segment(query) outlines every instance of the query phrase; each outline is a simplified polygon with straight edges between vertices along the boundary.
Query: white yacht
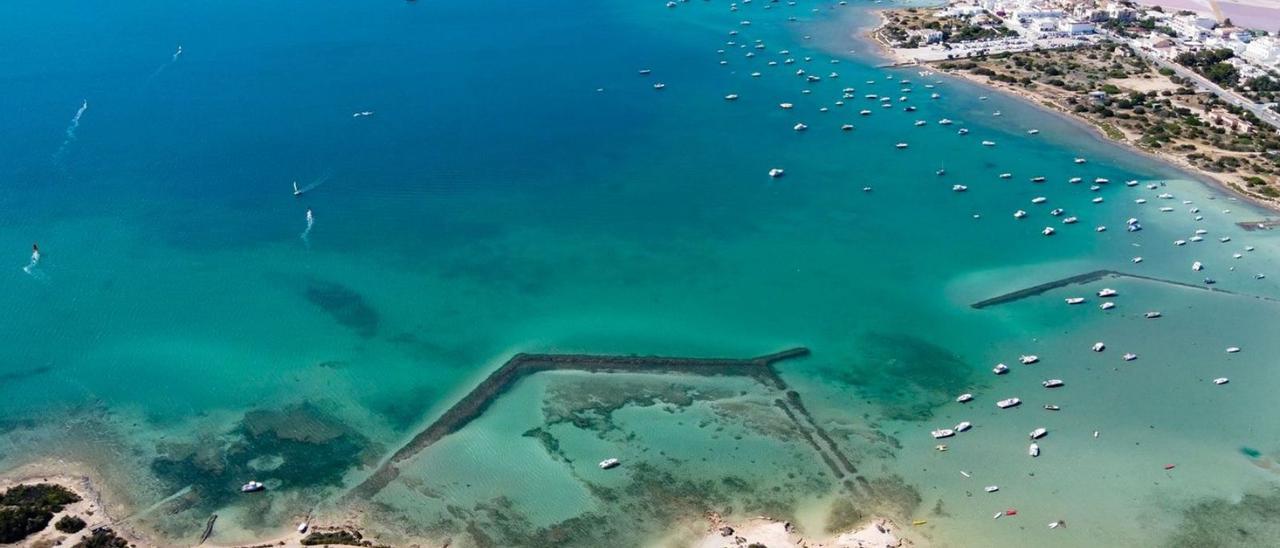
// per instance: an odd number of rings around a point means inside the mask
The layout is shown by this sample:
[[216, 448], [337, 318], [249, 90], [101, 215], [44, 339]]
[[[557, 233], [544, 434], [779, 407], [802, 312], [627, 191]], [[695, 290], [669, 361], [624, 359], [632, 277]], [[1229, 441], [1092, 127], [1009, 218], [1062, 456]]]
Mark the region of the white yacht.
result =
[[1097, 184], [1105, 184], [1109, 183], [1109, 179], [1105, 178], [1099, 177], [1093, 181]]
[[1097, 292], [1098, 297], [1110, 297], [1118, 295], [1118, 291], [1111, 288], [1104, 288]]
[[908, 143], [901, 143], [901, 142], [894, 145], [899, 149], [904, 149], [908, 147]]
[[940, 125], [950, 125], [954, 122], [952, 120], [945, 118], [942, 119], [938, 121], [939, 126]]
[[918, 120], [913, 124], [917, 127], [923, 126], [927, 125], [927, 122], [923, 120]]
[[1039, 360], [1038, 356], [1034, 355], [1023, 355], [1019, 357], [1019, 362], [1024, 365], [1028, 365], [1033, 364], [1038, 362]]
[[1015, 407], [1021, 404], [1021, 400], [1015, 397], [998, 401], [996, 405], [1002, 409], [1006, 409], [1010, 408]]
[[768, 171], [768, 175], [773, 178], [778, 178], [782, 177], [785, 173], [784, 169], [778, 168], [772, 168]]
[[1143, 262], [1143, 258], [1140, 256], [1136, 256], [1131, 259], [1131, 262], [1135, 264]]
[[734, 101], [738, 99], [739, 98], [738, 94], [729, 94], [725, 95], [724, 99], [728, 101]]
[[1042, 407], [1046, 410], [1053, 411], [1057, 411], [1061, 409], [1060, 406], [1052, 404], [1046, 404]]
[[1065, 299], [1065, 302], [1070, 305], [1074, 305], [1084, 303], [1085, 299], [1082, 297], [1071, 297]]
[[1027, 212], [1023, 210], [1018, 210], [1013, 215], [1015, 219], [1021, 219], [1027, 216]]
[[1030, 135], [1037, 135], [1040, 131], [1037, 129], [1031, 129], [1026, 132]]
[[1043, 197], [1036, 197], [1031, 200], [1031, 203], [1036, 204], [1042, 204], [1046, 202], [1047, 202], [1047, 198]]
[[1038, 457], [1040, 454], [1040, 447], [1035, 443], [1031, 443], [1028, 452], [1031, 457]]
[[1031, 178], [1031, 182], [1036, 183], [1041, 183], [1045, 181], [1047, 179], [1043, 176], [1036, 176]]
[[1064, 381], [1060, 379], [1048, 379], [1050, 380], [1043, 381], [1042, 384], [1045, 388], [1055, 388], [1064, 386]]
[[1092, 345], [1091, 350], [1094, 352], [1102, 352], [1105, 350], [1106, 346], [1104, 342], [1099, 341]]
[[1078, 222], [1078, 218], [1074, 216], [1064, 218], [1063, 223], [1066, 224], [1074, 224]]
[[252, 480], [245, 484], [241, 488], [241, 492], [248, 493], [261, 491], [265, 489], [265, 485], [260, 482]]
[[1045, 227], [1043, 231], [1042, 229], [1042, 234], [1046, 236], [1051, 236], [1055, 234], [1056, 230], [1052, 227]]
[[968, 430], [973, 426], [969, 421], [964, 421], [957, 424], [954, 428], [956, 432], [964, 432]]
[[1069, 183], [1076, 184], [1082, 182], [1082, 178], [1080, 177], [1073, 177], [1068, 180]]
[[808, 128], [807, 124], [802, 123], [798, 123], [793, 126], [793, 130], [798, 132], [807, 130]]
[[1228, 383], [1229, 379], [1225, 377], [1221, 377], [1213, 380], [1214, 385], [1223, 385]]
[[665, 83], [656, 83], [652, 85], [655, 90], [661, 90], [665, 88], [666, 87]]
[[998, 491], [999, 487], [995, 485], [992, 485], [984, 487], [984, 491], [988, 493], [993, 493]]
[[971, 393], [966, 393], [957, 397], [956, 401], [960, 403], [966, 403], [975, 399]]
[[1125, 182], [1125, 186], [1132, 187], [1136, 186], [1140, 183], [1136, 180], [1129, 180]]
[[1126, 353], [1121, 357], [1125, 361], [1133, 361], [1137, 359], [1137, 354], [1133, 353]]
[[841, 126], [841, 130], [846, 131], [852, 131], [855, 127], [851, 124], [845, 124]]
[[1097, 204], [1104, 202], [1104, 198], [1099, 196], [1100, 197], [1096, 197], [1091, 200], [1092, 203]]
[[959, 135], [965, 135], [969, 133], [969, 130], [966, 128], [962, 128], [957, 131], [958, 136]]
[[1144, 318], [1151, 319], [1160, 318], [1162, 314], [1157, 311], [1149, 311], [1144, 314]]
[[794, 105], [792, 103], [784, 102], [779, 104], [780, 108], [785, 110], [792, 109]]
[[1200, 261], [1195, 261], [1192, 265], [1192, 270], [1195, 271], [1202, 271], [1203, 269], [1203, 265]]
[[998, 178], [1004, 179], [1008, 179], [1012, 177], [1012, 173], [1001, 173]]
[[1241, 349], [1238, 347], [1233, 347], [1235, 346], [1231, 347], [1227, 347], [1226, 350], [1227, 353], [1236, 353], [1240, 352]]
[[991, 147], [995, 145], [994, 141], [985, 140], [981, 142], [983, 146]]
[[1009, 369], [1005, 364], [1001, 363], [996, 365], [993, 369], [993, 373], [997, 375], [1001, 375], [1006, 373]]
[[1115, 307], [1116, 306], [1114, 302], [1105, 302], [1100, 305], [1101, 310], [1109, 310]]
[[939, 429], [937, 430], [932, 430], [931, 435], [936, 439], [941, 439], [950, 437], [955, 435], [955, 431], [951, 429]]
[[609, 458], [600, 462], [598, 465], [602, 470], [607, 470], [616, 467], [620, 465], [619, 459], [615, 458]]
[[958, 184], [954, 185], [953, 184], [952, 190], [956, 192], [962, 192], [967, 191], [968, 187], [964, 185]]
[[1031, 439], [1039, 439], [1043, 437], [1047, 434], [1047, 429], [1040, 427], [1042, 428], [1037, 428], [1030, 432], [1029, 437]]
[[1077, 164], [1082, 164], [1086, 163], [1086, 159], [1081, 157], [1078, 157], [1074, 158], [1074, 163]]

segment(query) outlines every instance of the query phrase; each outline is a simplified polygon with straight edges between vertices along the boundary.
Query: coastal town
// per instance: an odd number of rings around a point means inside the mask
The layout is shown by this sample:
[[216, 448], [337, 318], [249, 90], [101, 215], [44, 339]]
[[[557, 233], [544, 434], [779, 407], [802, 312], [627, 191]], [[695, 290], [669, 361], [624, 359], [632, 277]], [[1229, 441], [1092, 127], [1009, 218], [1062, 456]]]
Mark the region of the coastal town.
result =
[[883, 12], [884, 23], [872, 33], [874, 38], [891, 51], [896, 65], [922, 64], [1017, 94], [1035, 103], [1074, 116], [1095, 126], [1104, 136], [1158, 156], [1259, 201], [1275, 203], [1280, 197], [1280, 42], [1275, 29], [1252, 29], [1234, 25], [1230, 18], [1122, 1], [1094, 0], [962, 0], [937, 8], [907, 8]]

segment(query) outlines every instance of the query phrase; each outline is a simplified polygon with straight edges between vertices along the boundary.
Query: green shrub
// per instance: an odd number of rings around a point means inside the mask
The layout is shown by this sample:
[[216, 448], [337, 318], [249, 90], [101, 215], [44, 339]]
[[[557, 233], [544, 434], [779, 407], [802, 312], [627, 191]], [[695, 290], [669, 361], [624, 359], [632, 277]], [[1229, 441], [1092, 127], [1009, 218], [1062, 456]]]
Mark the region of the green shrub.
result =
[[55, 528], [62, 532], [70, 534], [76, 533], [83, 529], [87, 524], [81, 519], [77, 517], [69, 515], [65, 515], [56, 522], [55, 523]]
[[24, 539], [28, 536], [44, 529], [52, 519], [53, 513], [47, 510], [29, 507], [5, 507], [0, 509], [0, 543], [15, 543]]

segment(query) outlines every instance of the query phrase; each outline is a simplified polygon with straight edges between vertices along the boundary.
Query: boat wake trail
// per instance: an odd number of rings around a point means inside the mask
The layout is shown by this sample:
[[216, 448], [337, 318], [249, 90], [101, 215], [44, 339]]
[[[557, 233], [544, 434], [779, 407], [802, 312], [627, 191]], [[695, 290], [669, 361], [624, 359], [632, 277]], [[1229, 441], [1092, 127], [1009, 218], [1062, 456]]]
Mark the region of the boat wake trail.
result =
[[300, 235], [300, 237], [304, 243], [308, 248], [310, 247], [309, 236], [314, 224], [314, 218], [312, 210], [309, 207], [306, 212], [306, 228]]
[[61, 164], [61, 160], [67, 149], [76, 139], [76, 131], [80, 124], [81, 119], [88, 107], [87, 100], [83, 100], [82, 104], [76, 112], [65, 131], [65, 137], [64, 141], [54, 155], [55, 161]]
[[30, 261], [27, 265], [22, 268], [23, 272], [37, 279], [44, 279], [44, 274], [37, 268], [41, 259], [41, 255], [37, 245], [33, 244], [33, 249]]
[[146, 80], [149, 83], [177, 61], [183, 52], [182, 46], [180, 44], [175, 52], [174, 52], [170, 61], [165, 63], [155, 70]]

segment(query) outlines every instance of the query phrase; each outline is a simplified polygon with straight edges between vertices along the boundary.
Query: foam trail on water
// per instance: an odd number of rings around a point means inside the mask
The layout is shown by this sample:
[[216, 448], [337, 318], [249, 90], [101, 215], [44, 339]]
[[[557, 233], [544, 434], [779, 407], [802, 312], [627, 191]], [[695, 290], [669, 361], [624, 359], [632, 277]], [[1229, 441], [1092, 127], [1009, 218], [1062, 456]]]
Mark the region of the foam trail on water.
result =
[[309, 248], [309, 236], [314, 224], [314, 218], [312, 210], [309, 207], [306, 212], [306, 228], [300, 235], [300, 237], [303, 241], [305, 245]]
[[163, 64], [152, 73], [147, 79], [147, 83], [148, 83], [159, 75], [165, 70], [176, 62], [183, 52], [182, 46], [180, 44], [173, 54], [170, 61]]
[[69, 145], [73, 143], [76, 139], [76, 131], [80, 124], [81, 119], [88, 107], [87, 100], [83, 100], [82, 104], [76, 112], [65, 131], [65, 137], [64, 141], [55, 154], [55, 160], [61, 163], [61, 159]]

